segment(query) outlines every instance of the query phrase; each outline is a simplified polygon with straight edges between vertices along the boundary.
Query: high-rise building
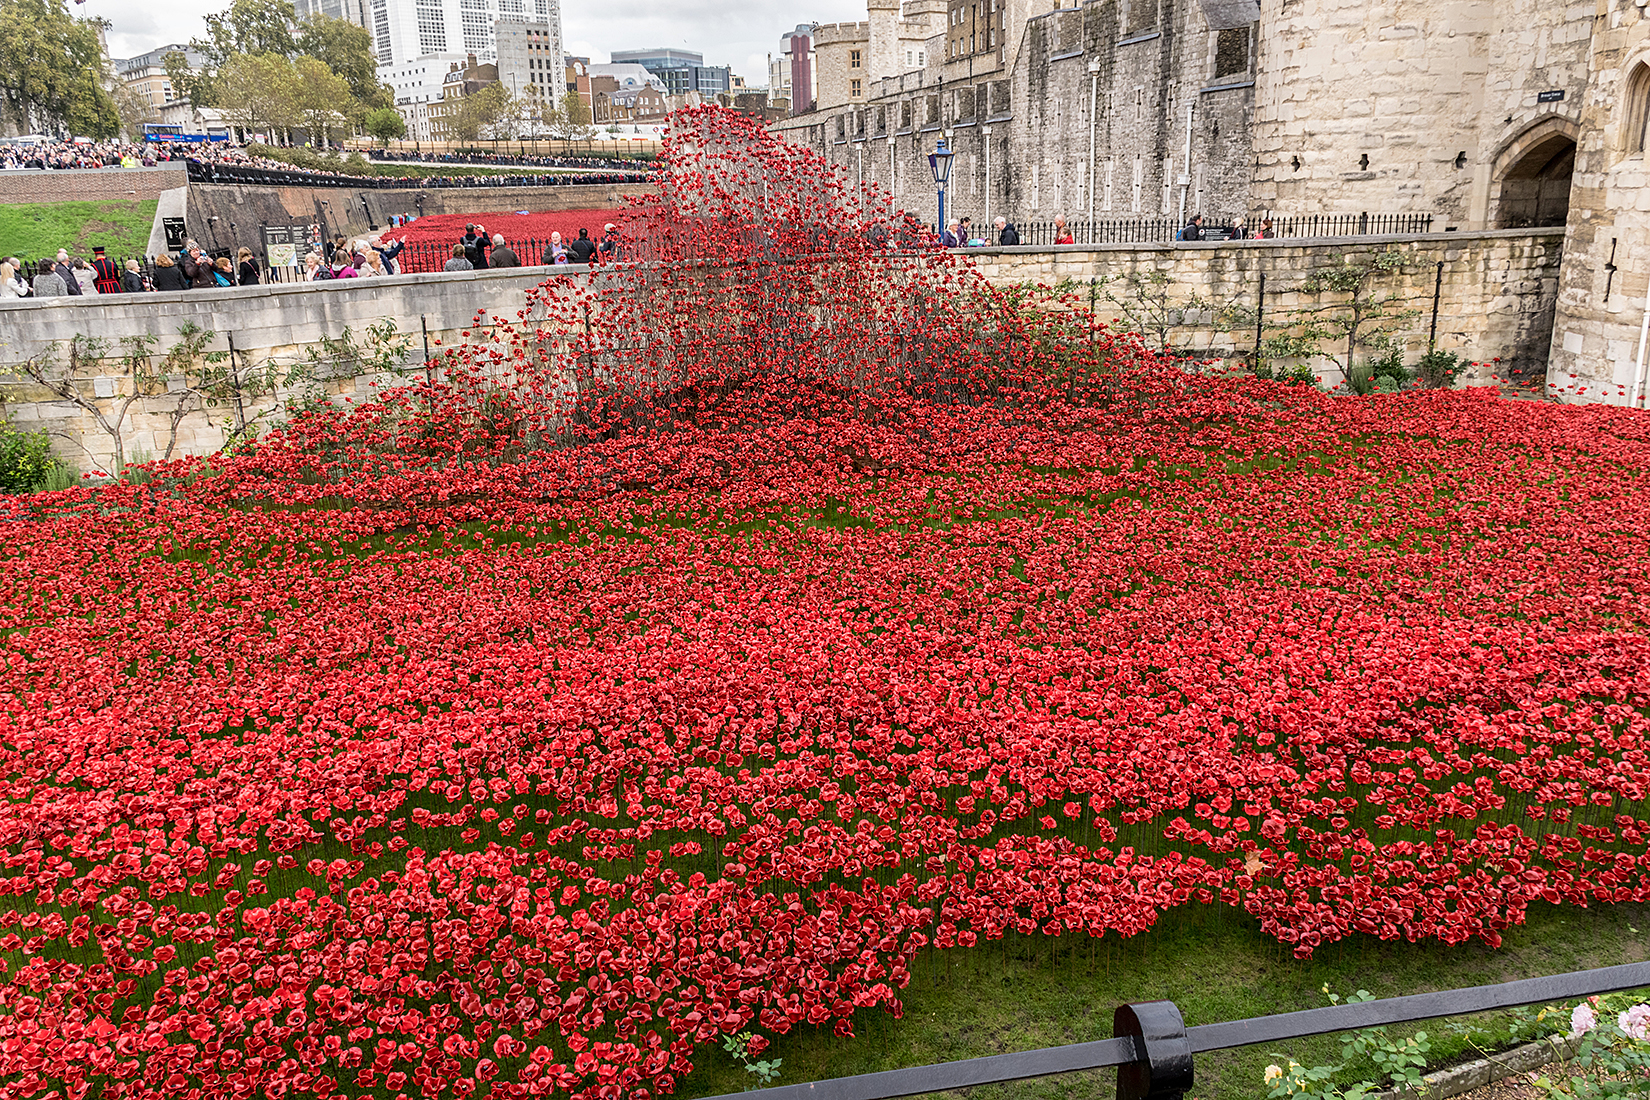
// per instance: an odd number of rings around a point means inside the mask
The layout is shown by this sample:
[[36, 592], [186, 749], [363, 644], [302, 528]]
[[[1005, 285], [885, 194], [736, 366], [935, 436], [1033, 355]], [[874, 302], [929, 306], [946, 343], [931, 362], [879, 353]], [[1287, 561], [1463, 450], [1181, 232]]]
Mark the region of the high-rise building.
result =
[[[444, 86], [455, 65], [465, 70], [494, 65], [499, 80], [516, 96], [533, 89], [558, 99], [564, 88], [564, 59], [559, 0], [359, 0], [365, 7], [378, 63], [378, 80], [393, 87], [396, 107], [409, 125], [409, 136], [440, 129], [437, 105], [444, 99]], [[324, 3], [330, 0], [307, 0], [311, 3]]]
[[[498, 22], [550, 24], [559, 51], [561, 40], [560, 0], [363, 0], [379, 66], [394, 67], [423, 56], [435, 54], [474, 54], [481, 63], [496, 62], [498, 52], [496, 30]], [[309, 0], [313, 3], [325, 3], [329, 0]]]
[[566, 90], [565, 61], [559, 21], [529, 21], [500, 19], [495, 26], [499, 80], [515, 95], [536, 95], [553, 102], [559, 102]]
[[294, 9], [299, 20], [305, 20], [314, 15], [323, 15], [347, 21], [358, 26], [368, 27], [368, 0], [294, 0]]

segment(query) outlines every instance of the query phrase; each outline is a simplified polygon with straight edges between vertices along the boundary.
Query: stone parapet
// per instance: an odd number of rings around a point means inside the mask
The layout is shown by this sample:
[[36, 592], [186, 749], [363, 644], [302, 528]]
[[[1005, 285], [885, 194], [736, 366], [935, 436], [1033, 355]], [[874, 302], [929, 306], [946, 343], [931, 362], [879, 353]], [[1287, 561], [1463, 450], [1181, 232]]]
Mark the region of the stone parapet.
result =
[[[1262, 310], [1266, 336], [1294, 331], [1288, 322], [1335, 301], [1334, 295], [1313, 293], [1305, 287], [1313, 276], [1339, 264], [1360, 262], [1379, 252], [1399, 252], [1403, 261], [1394, 272], [1370, 280], [1370, 294], [1388, 302], [1387, 315], [1411, 314], [1396, 327], [1398, 343], [1411, 363], [1427, 350], [1432, 330], [1433, 299], [1437, 290], [1437, 346], [1482, 364], [1463, 384], [1542, 378], [1551, 345], [1565, 231], [1556, 228], [1435, 234], [1161, 244], [970, 249], [971, 261], [992, 283], [1063, 283], [1083, 297], [1094, 285], [1094, 309], [1107, 320], [1122, 321], [1131, 304], [1137, 314], [1170, 314], [1166, 332], [1171, 347], [1237, 363], [1252, 358], [1255, 344], [1255, 311]], [[1342, 381], [1340, 368], [1328, 356], [1303, 359], [1328, 386]], [[1131, 301], [1130, 277], [1143, 277], [1156, 301]], [[1232, 310], [1246, 320], [1232, 324]]]

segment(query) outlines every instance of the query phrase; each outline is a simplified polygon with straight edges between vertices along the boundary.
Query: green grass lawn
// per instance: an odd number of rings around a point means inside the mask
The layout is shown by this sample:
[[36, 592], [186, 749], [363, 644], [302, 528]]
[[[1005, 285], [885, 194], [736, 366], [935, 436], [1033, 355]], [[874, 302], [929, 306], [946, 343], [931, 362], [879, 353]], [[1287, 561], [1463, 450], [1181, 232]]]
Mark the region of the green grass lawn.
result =
[[72, 255], [91, 257], [93, 245], [103, 245], [111, 258], [145, 255], [158, 201], [111, 200], [12, 204], [0, 205], [0, 255], [14, 255], [28, 261], [55, 254], [59, 248], [66, 248]]
[[[1313, 960], [1301, 962], [1260, 933], [1253, 921], [1225, 910], [1195, 909], [1166, 914], [1157, 927], [1130, 940], [1021, 936], [970, 950], [931, 952], [917, 959], [900, 1019], [863, 1009], [854, 1019], [855, 1038], [837, 1038], [829, 1028], [802, 1027], [775, 1040], [762, 1059], [783, 1058], [778, 1084], [791, 1084], [1111, 1037], [1114, 1008], [1127, 1001], [1174, 1000], [1190, 1026], [1325, 1006], [1324, 985], [1342, 996], [1362, 988], [1383, 998], [1650, 959], [1650, 906], [1624, 905], [1590, 909], [1533, 907], [1528, 924], [1507, 931], [1503, 946], [1389, 943], [1361, 936], [1319, 951]], [[1190, 1100], [1253, 1100], [1266, 1094], [1261, 1080], [1267, 1063], [1328, 1064], [1339, 1061], [1339, 1040], [1327, 1037], [1199, 1055]], [[1503, 1046], [1509, 1013], [1476, 1017], [1477, 1034], [1468, 1034], [1467, 1019], [1436, 1020], [1390, 1029], [1394, 1038], [1424, 1031], [1432, 1038], [1431, 1065], [1444, 1065], [1480, 1056], [1479, 1047]], [[1107, 1100], [1115, 1094], [1115, 1069], [970, 1089], [968, 1100]], [[750, 1089], [757, 1082], [718, 1046], [708, 1044], [695, 1054], [696, 1069], [679, 1084], [678, 1097], [701, 1097]], [[1346, 1077], [1371, 1079], [1373, 1065]]]

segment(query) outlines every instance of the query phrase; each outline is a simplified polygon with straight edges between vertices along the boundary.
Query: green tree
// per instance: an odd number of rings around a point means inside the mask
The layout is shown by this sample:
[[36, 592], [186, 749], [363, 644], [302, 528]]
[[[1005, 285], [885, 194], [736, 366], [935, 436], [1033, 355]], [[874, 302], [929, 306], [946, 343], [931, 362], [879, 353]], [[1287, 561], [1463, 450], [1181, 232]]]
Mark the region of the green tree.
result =
[[495, 81], [484, 86], [474, 93], [458, 99], [446, 109], [443, 129], [448, 136], [463, 141], [476, 141], [483, 131], [497, 124], [509, 111], [510, 96], [502, 85]]
[[547, 96], [534, 101], [533, 105], [536, 110], [536, 116], [542, 123], [546, 131], [552, 136], [558, 136], [562, 133], [565, 122], [558, 97]]
[[278, 54], [289, 58], [298, 52], [293, 32], [297, 22], [294, 4], [289, 0], [234, 0], [228, 11], [206, 16], [208, 38], [193, 43], [206, 57], [209, 70], [222, 69], [234, 55]]
[[1418, 315], [1400, 286], [1383, 286], [1389, 277], [1405, 267], [1404, 253], [1389, 249], [1361, 257], [1348, 254], [1334, 255], [1326, 266], [1315, 270], [1299, 285], [1300, 292], [1313, 297], [1314, 301], [1272, 314], [1272, 323], [1285, 331], [1266, 339], [1261, 350], [1261, 360], [1321, 356], [1346, 373], [1354, 367], [1359, 347], [1390, 350], [1398, 334]]
[[120, 117], [111, 94], [104, 88], [106, 73], [97, 27], [92, 21], [72, 18], [63, 0], [0, 0], [0, 113], [22, 130], [66, 130], [76, 135], [97, 138], [114, 137], [120, 130]]
[[180, 98], [188, 99], [192, 106], [198, 108], [215, 102], [216, 98], [213, 89], [213, 73], [194, 69], [183, 52], [174, 50], [163, 57], [163, 66], [175, 95]]
[[360, 112], [359, 103], [351, 93], [349, 84], [322, 61], [312, 56], [300, 56], [293, 67], [296, 75], [295, 106], [311, 141], [324, 148], [330, 144], [330, 134], [333, 128], [351, 124]]
[[280, 54], [233, 55], [220, 75], [217, 103], [231, 123], [246, 130], [267, 132], [272, 136], [299, 123], [302, 116], [298, 73], [290, 60]]
[[289, 59], [297, 52], [292, 30], [297, 22], [292, 0], [234, 0], [229, 10], [206, 16], [207, 38], [193, 40], [191, 46], [204, 58], [199, 70], [191, 68], [182, 53], [175, 51], [164, 59], [165, 69], [177, 95], [187, 98], [194, 107], [212, 106], [226, 107], [226, 101], [242, 102], [248, 93], [243, 90], [227, 89], [224, 84], [231, 61], [238, 57], [271, 54]]
[[159, 115], [145, 94], [140, 93], [123, 82], [115, 81], [113, 91], [113, 97], [120, 120], [122, 130], [129, 141], [137, 142], [143, 140], [145, 124], [159, 121]]
[[317, 13], [301, 24], [295, 43], [297, 52], [319, 60], [348, 84], [351, 95], [368, 108], [391, 108], [393, 101], [390, 90], [377, 80], [377, 64], [371, 36], [367, 30], [345, 20]]
[[405, 120], [399, 112], [392, 107], [381, 107], [368, 111], [363, 120], [363, 130], [386, 146], [390, 140], [404, 138], [407, 131]]
[[561, 103], [555, 122], [550, 123], [552, 132], [555, 136], [564, 140], [570, 140], [587, 137], [591, 131], [591, 111], [577, 91], [568, 91], [561, 98]]

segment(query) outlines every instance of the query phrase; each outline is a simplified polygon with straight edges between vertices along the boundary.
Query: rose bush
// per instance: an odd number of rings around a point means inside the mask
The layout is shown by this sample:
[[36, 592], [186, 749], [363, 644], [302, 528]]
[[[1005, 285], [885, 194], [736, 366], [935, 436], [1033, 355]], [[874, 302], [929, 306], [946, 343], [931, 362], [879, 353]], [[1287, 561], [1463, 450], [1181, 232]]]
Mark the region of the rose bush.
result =
[[1300, 386], [1189, 376], [1052, 295], [1034, 306], [996, 293], [877, 198], [737, 116], [685, 114], [657, 197], [626, 229], [632, 263], [538, 288], [516, 317], [485, 317], [417, 383], [305, 414], [235, 455], [151, 465], [146, 483], [72, 489], [9, 517], [0, 578], [0, 851], [0, 1071], [17, 1096], [466, 1095], [620, 1097], [669, 1093], [704, 1044], [808, 1022], [850, 1032], [856, 1010], [899, 1007], [914, 953], [1022, 933], [1130, 937], [1185, 906], [1236, 906], [1300, 955], [1354, 934], [1490, 944], [1536, 900], [1577, 905], [1647, 897], [1646, 737], [1650, 687], [1645, 418], [1626, 409], [1543, 406], [1454, 391], [1343, 401]]

